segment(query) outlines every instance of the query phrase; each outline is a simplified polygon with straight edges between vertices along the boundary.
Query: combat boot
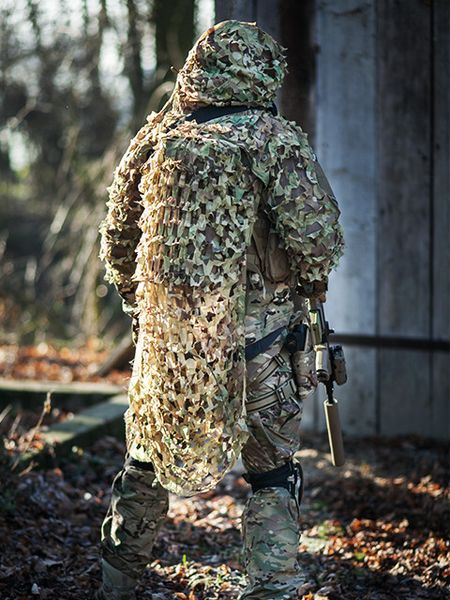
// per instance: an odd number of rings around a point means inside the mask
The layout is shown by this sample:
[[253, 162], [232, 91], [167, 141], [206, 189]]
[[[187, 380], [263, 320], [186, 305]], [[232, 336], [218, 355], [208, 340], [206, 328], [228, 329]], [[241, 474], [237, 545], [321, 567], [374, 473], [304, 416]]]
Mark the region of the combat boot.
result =
[[135, 587], [137, 583], [136, 579], [129, 576], [114, 567], [104, 559], [102, 559], [102, 587], [94, 594], [94, 600], [136, 600]]

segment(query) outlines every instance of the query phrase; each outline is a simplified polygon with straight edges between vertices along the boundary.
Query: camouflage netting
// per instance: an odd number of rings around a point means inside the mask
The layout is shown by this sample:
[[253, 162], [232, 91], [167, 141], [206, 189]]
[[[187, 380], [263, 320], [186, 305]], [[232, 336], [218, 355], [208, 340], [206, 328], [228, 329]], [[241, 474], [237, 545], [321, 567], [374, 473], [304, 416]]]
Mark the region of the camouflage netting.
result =
[[178, 90], [176, 102], [183, 107], [196, 107], [200, 104], [233, 105], [270, 106], [273, 101], [285, 75], [286, 65], [282, 47], [270, 36], [253, 24], [234, 21], [227, 21], [207, 30], [199, 39], [189, 54], [183, 67], [177, 77]]
[[[337, 205], [301, 129], [264, 109], [271, 104], [284, 75], [285, 64], [280, 45], [253, 24], [228, 21], [208, 30], [192, 49], [178, 77], [174, 94], [161, 113], [149, 117], [148, 122], [132, 141], [117, 170], [110, 190], [109, 213], [102, 227], [102, 256], [106, 262], [108, 279], [115, 283], [125, 302], [126, 309], [138, 320], [140, 333], [129, 392], [130, 408], [127, 414], [127, 438], [130, 454], [138, 460], [152, 462], [160, 482], [173, 492], [187, 496], [213, 487], [233, 465], [246, 439], [245, 416], [245, 340], [246, 318], [266, 320], [267, 302], [246, 304], [246, 253], [258, 211], [263, 206], [279, 235], [288, 254], [293, 274], [306, 281], [323, 280], [337, 263], [342, 244]], [[256, 108], [202, 124], [184, 119], [193, 108], [205, 105], [244, 104]]]

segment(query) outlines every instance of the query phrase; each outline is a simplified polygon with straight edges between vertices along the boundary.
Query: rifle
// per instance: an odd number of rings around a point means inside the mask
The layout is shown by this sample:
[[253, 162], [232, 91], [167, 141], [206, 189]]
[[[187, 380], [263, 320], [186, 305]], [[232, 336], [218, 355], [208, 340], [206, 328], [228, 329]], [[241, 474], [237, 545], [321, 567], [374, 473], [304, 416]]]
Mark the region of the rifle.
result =
[[[343, 385], [347, 380], [346, 364], [342, 346], [338, 345], [329, 346], [329, 335], [334, 331], [330, 329], [325, 317], [323, 304], [315, 298], [306, 297], [309, 315], [309, 333], [316, 355], [316, 373], [318, 381], [324, 384], [328, 396], [324, 402], [324, 408], [333, 466], [342, 466], [345, 461], [341, 427], [339, 415], [338, 402], [334, 396], [334, 384]], [[304, 323], [296, 326], [286, 337], [286, 345], [291, 354], [294, 373], [297, 377], [296, 371], [301, 362], [301, 355], [297, 353], [305, 350], [307, 335], [307, 327]]]
[[329, 346], [329, 334], [335, 332], [329, 328], [328, 320], [326, 322], [323, 304], [314, 298], [308, 298], [307, 302], [310, 318], [310, 326], [312, 341], [316, 354], [316, 372], [319, 382], [323, 383], [326, 389], [327, 395], [324, 406], [329, 441], [333, 465], [342, 466], [345, 460], [341, 428], [339, 414], [338, 403], [333, 393], [334, 384], [343, 385], [347, 380], [346, 364], [342, 346], [338, 345]]

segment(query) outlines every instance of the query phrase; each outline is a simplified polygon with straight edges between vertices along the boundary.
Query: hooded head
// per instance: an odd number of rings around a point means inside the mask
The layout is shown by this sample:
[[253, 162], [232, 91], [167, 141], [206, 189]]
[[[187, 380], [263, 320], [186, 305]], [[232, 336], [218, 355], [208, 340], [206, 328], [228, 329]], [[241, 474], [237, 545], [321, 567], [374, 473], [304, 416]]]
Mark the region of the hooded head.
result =
[[189, 53], [184, 65], [178, 74], [175, 92], [180, 108], [184, 110], [203, 105], [233, 105], [270, 106], [274, 99], [286, 73], [286, 62], [283, 48], [268, 34], [252, 23], [231, 20], [222, 22], [207, 30], [198, 40]]

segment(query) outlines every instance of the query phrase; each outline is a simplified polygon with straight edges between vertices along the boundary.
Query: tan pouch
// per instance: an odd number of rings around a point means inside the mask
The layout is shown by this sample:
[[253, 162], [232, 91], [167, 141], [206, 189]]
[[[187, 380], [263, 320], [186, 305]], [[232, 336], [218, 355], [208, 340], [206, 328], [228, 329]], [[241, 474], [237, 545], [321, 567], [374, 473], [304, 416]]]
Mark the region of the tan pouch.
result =
[[280, 238], [267, 217], [264, 213], [259, 212], [252, 234], [255, 249], [258, 256], [263, 273], [266, 278], [273, 283], [285, 281], [290, 277], [290, 272], [289, 263], [286, 251], [282, 246]]
[[265, 255], [265, 271], [270, 280], [274, 283], [285, 281], [290, 277], [290, 272], [289, 263], [286, 251], [281, 245], [281, 241], [277, 233], [273, 229], [269, 233]]

